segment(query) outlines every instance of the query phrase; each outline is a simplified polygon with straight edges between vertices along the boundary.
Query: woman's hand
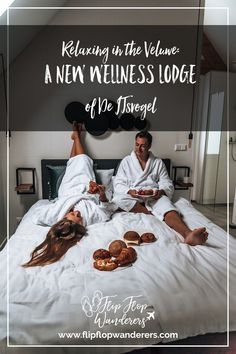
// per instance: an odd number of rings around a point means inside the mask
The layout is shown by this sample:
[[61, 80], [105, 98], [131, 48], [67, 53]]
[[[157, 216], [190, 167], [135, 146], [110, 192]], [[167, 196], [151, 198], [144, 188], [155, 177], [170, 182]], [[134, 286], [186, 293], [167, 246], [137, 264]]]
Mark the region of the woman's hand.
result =
[[90, 181], [89, 186], [89, 188], [88, 193], [95, 194], [99, 194], [99, 198], [101, 202], [108, 202], [108, 200], [106, 196], [105, 190], [105, 186], [104, 185], [100, 185], [93, 181]]
[[98, 190], [99, 198], [101, 202], [108, 202], [108, 200], [106, 196], [105, 190], [105, 186], [103, 185], [97, 185]]
[[92, 181], [90, 181], [89, 186], [88, 192], [92, 194], [96, 194], [99, 193], [98, 184], [96, 182]]

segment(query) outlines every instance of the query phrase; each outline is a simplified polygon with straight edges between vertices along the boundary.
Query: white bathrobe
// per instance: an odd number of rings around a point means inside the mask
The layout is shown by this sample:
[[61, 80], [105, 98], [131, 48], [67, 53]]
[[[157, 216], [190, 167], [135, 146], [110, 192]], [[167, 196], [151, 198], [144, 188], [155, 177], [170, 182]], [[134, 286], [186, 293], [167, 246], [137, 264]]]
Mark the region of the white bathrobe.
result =
[[82, 154], [68, 159], [66, 171], [61, 183], [58, 193], [58, 198], [46, 205], [41, 205], [35, 210], [34, 221], [37, 224], [51, 226], [64, 217], [66, 213], [70, 211], [71, 209], [80, 211], [83, 221], [84, 226], [90, 225], [92, 224], [109, 220], [112, 214], [117, 208], [115, 204], [111, 202], [104, 203], [99, 201], [99, 197], [97, 195], [93, 195], [87, 192], [90, 180], [96, 181], [93, 169], [93, 162], [91, 158], [84, 154]]
[[166, 212], [172, 210], [177, 210], [173, 205], [170, 200], [172, 197], [174, 189], [173, 184], [168, 175], [164, 162], [156, 157], [150, 152], [149, 157], [144, 170], [142, 168], [134, 151], [132, 151], [131, 155], [126, 156], [121, 162], [114, 181], [114, 200], [119, 207], [125, 211], [129, 211], [133, 208], [137, 201], [144, 201], [140, 198], [132, 198], [127, 192], [131, 189], [150, 189], [157, 188], [165, 191], [166, 196], [162, 196], [159, 200], [155, 200], [147, 199], [145, 202], [147, 209], [152, 211], [156, 216], [162, 220]]

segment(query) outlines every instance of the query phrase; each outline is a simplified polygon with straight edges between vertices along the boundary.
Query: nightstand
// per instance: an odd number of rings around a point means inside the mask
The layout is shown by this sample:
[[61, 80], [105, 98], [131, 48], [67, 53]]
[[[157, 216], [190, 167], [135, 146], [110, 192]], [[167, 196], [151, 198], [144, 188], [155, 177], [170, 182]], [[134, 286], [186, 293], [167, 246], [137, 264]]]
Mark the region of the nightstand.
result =
[[173, 166], [172, 169], [172, 177], [175, 190], [176, 191], [188, 191], [187, 193], [183, 193], [179, 192], [175, 193], [176, 195], [186, 197], [190, 200], [191, 200], [191, 189], [193, 186], [194, 185], [190, 182], [186, 183], [184, 181], [184, 177], [190, 177], [190, 167], [186, 166]]
[[16, 185], [15, 189], [17, 192], [17, 194], [35, 194], [35, 168], [29, 168], [21, 167], [16, 169]]

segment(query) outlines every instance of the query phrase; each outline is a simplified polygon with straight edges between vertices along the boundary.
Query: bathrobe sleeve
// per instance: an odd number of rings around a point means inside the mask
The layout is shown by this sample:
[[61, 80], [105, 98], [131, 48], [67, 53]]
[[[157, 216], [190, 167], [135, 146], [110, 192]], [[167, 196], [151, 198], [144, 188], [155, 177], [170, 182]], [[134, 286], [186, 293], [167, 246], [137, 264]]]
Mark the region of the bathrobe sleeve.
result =
[[171, 199], [173, 195], [174, 189], [173, 183], [169, 177], [167, 170], [164, 163], [161, 159], [158, 159], [157, 164], [157, 174], [158, 184], [158, 188], [164, 190], [167, 196]]
[[111, 201], [107, 201], [109, 202], [100, 202], [100, 206], [99, 204], [100, 209], [105, 216], [106, 214], [106, 220], [109, 220], [114, 212], [118, 209], [118, 207], [116, 203]]

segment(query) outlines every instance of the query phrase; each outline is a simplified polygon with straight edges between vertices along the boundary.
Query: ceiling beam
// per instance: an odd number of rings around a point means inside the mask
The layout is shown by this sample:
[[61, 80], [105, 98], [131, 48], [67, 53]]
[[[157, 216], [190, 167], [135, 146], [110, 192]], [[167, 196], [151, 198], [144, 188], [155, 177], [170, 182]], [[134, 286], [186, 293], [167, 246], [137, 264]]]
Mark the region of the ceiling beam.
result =
[[208, 72], [213, 70], [218, 71], [227, 71], [227, 67], [224, 62], [219, 55], [205, 33], [203, 31], [202, 48], [201, 71], [201, 74], [205, 74]]

